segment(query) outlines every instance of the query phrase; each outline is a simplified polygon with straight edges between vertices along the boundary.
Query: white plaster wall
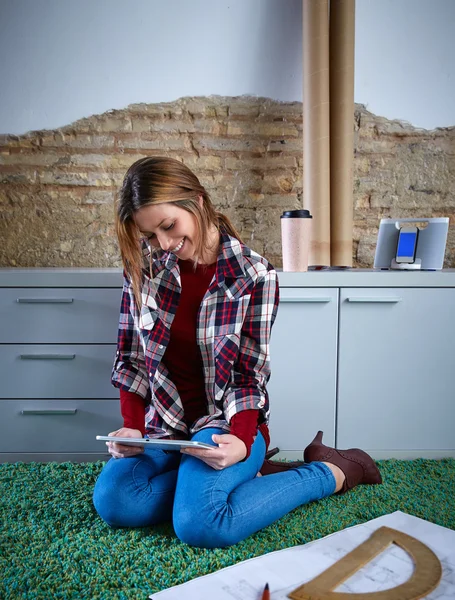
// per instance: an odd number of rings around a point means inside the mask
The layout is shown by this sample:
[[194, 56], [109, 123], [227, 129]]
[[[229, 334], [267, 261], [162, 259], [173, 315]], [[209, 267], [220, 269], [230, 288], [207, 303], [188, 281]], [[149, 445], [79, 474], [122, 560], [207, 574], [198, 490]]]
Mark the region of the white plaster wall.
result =
[[455, 125], [455, 0], [356, 0], [355, 101], [365, 104], [374, 113], [388, 118], [406, 120], [418, 127], [430, 129]]
[[[52, 129], [90, 115], [125, 107], [130, 103], [171, 101], [183, 96], [236, 95], [250, 94], [288, 101], [302, 100], [302, 0], [106, 0], [0, 0], [0, 133], [20, 134], [30, 130]], [[355, 101], [365, 103], [370, 110], [386, 117], [404, 119], [422, 128], [455, 125], [454, 40], [455, 0], [357, 0]]]

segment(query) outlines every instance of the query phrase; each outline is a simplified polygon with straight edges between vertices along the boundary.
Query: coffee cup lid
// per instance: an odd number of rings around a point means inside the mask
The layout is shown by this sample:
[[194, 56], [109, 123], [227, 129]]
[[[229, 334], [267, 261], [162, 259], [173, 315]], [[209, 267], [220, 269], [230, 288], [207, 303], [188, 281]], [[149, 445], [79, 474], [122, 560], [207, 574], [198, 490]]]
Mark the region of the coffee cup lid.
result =
[[312, 218], [312, 215], [311, 215], [309, 210], [303, 209], [299, 209], [301, 210], [296, 210], [284, 211], [280, 218]]

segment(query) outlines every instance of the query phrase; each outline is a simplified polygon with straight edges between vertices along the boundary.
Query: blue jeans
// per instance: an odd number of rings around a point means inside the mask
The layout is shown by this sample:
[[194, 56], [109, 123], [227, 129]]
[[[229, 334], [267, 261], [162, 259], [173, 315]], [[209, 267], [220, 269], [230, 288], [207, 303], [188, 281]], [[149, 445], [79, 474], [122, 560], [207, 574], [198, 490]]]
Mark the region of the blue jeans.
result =
[[[250, 456], [244, 461], [222, 470], [215, 470], [197, 458], [175, 452], [148, 449], [142, 454], [135, 457], [109, 460], [96, 482], [93, 499], [95, 507], [101, 518], [113, 527], [142, 527], [172, 520], [177, 537], [189, 545], [206, 548], [226, 547], [238, 542], [272, 523], [300, 505], [329, 496], [335, 491], [335, 479], [330, 469], [323, 463], [315, 462], [284, 472], [260, 477], [256, 476], [263, 463], [266, 449], [263, 437], [259, 432], [252, 447]], [[211, 437], [214, 433], [223, 434], [222, 430], [215, 428], [206, 428], [196, 433], [191, 439], [213, 444]]]

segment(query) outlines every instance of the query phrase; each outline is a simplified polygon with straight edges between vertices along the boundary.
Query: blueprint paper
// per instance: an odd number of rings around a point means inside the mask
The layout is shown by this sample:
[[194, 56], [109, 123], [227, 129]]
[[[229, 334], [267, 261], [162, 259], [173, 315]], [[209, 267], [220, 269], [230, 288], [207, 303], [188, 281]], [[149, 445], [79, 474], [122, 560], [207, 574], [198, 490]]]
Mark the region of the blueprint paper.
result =
[[[392, 513], [330, 535], [307, 544], [271, 553], [245, 561], [157, 593], [152, 594], [149, 598], [156, 600], [233, 600], [259, 600], [266, 582], [270, 584], [271, 600], [288, 600], [287, 594], [314, 578], [367, 539], [379, 527], [386, 526], [403, 532], [423, 542], [437, 555], [442, 565], [443, 574], [439, 586], [425, 597], [429, 600], [455, 600], [455, 531], [431, 523], [399, 511]], [[334, 590], [340, 592], [362, 593], [378, 591], [397, 586], [409, 579], [413, 571], [413, 560], [404, 550], [393, 544]]]

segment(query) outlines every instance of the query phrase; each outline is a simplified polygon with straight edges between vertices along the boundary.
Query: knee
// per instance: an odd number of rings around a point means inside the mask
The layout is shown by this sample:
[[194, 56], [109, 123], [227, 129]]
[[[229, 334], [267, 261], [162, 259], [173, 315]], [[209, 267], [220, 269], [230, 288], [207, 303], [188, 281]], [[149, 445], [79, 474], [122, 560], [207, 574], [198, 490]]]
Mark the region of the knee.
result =
[[109, 482], [97, 480], [93, 494], [93, 504], [99, 516], [111, 527], [120, 527], [124, 524], [122, 517], [123, 512], [120, 507], [115, 487], [108, 484]]
[[218, 548], [223, 548], [237, 543], [239, 539], [232, 539], [231, 533], [223, 528], [216, 518], [213, 520], [205, 518], [199, 510], [196, 514], [190, 510], [185, 510], [174, 511], [173, 518], [173, 524], [175, 532], [179, 540], [186, 544], [196, 547], [209, 549]]
[[93, 495], [93, 504], [100, 517], [111, 527], [141, 527], [150, 526], [163, 521], [169, 521], [171, 517], [176, 475], [176, 471], [171, 471], [160, 475], [157, 482], [151, 477], [147, 467], [143, 461], [128, 458], [108, 463], [96, 482]]
[[96, 510], [99, 515], [106, 523], [112, 527], [117, 527], [128, 526], [127, 519], [134, 507], [132, 502], [131, 493], [131, 472], [130, 467], [132, 463], [120, 462], [127, 459], [123, 459], [114, 462], [112, 458], [106, 465], [96, 481], [93, 494], [93, 503]]

